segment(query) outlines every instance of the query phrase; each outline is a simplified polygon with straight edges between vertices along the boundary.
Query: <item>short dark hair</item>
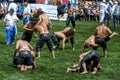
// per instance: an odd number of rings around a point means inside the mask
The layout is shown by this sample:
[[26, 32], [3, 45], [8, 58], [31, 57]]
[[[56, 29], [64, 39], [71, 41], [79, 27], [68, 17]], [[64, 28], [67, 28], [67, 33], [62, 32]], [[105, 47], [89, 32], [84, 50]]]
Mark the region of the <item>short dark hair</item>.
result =
[[32, 21], [35, 25], [39, 20], [39, 16], [34, 14], [31, 18], [30, 16], [30, 21]]
[[73, 33], [73, 36], [75, 32], [73, 28], [70, 28], [69, 33], [69, 35], [72, 35]]
[[68, 6], [71, 6], [70, 2], [69, 4], [68, 2]]
[[100, 21], [100, 25], [105, 24], [105, 21], [102, 21], [101, 23]]
[[90, 44], [89, 43], [85, 43], [84, 46], [84, 48], [86, 48], [90, 47]]

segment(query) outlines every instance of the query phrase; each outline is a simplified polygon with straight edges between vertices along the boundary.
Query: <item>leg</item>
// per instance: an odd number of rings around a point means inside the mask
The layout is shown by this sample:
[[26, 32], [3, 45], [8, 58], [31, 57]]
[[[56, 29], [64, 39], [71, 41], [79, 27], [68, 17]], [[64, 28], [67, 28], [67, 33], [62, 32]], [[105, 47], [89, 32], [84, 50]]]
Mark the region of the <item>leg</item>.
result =
[[25, 70], [29, 69], [33, 69], [33, 66], [26, 66], [25, 64]]
[[47, 41], [47, 46], [52, 55], [53, 58], [55, 58], [55, 54], [54, 51], [52, 47], [51, 39], [49, 35], [48, 35], [47, 39], [46, 43]]
[[83, 53], [79, 56], [79, 66], [81, 66], [81, 61], [85, 56], [91, 52], [92, 51], [87, 51], [89, 52]]
[[98, 63], [97, 68], [97, 70], [101, 70], [102, 68], [100, 64], [101, 63]]
[[11, 37], [11, 43], [14, 44], [16, 31], [15, 27], [12, 27], [11, 34], [12, 32]]
[[113, 21], [114, 27], [114, 31], [117, 31], [118, 23], [118, 19], [116, 15], [113, 15]]
[[70, 18], [68, 16], [66, 22], [66, 27], [69, 26], [70, 20]]
[[87, 69], [86, 68], [86, 63], [82, 63], [82, 64], [84, 71], [81, 73], [84, 74], [88, 73]]
[[104, 56], [106, 58], [108, 53], [107, 53], [106, 49], [104, 52], [103, 50]]
[[43, 46], [45, 42], [43, 38], [41, 37], [40, 36], [41, 40], [40, 38], [36, 45], [36, 50], [38, 54], [38, 58], [40, 58], [41, 54], [40, 56], [40, 50]]
[[51, 34], [51, 38], [54, 44], [53, 49], [55, 49], [59, 47], [59, 44], [57, 36], [53, 33]]
[[64, 17], [63, 15], [59, 15], [58, 17], [58, 21], [59, 20]]
[[53, 58], [55, 58], [55, 53], [53, 49], [51, 52]]
[[74, 41], [74, 37], [71, 37], [70, 40], [72, 47], [73, 50], [75, 50]]
[[74, 68], [75, 69], [69, 68], [68, 67], [66, 73], [71, 72], [76, 72], [78, 70]]
[[71, 19], [72, 27], [75, 28], [75, 21], [74, 17], [71, 17]]
[[9, 45], [10, 43], [10, 37], [11, 33], [10, 28], [6, 28], [6, 44]]
[[92, 74], [96, 74], [97, 70], [96, 66], [95, 68], [93, 68]]
[[111, 27], [109, 26], [110, 22], [110, 15], [108, 15], [107, 18], [107, 27]]

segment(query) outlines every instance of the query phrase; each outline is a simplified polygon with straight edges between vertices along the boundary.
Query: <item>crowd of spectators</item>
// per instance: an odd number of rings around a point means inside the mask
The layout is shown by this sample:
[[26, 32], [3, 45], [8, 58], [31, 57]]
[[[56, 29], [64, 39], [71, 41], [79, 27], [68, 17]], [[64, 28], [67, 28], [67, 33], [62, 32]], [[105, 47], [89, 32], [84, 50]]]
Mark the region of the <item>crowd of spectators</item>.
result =
[[[96, 4], [96, 1], [90, 1], [80, 0], [75, 4], [74, 8], [76, 9], [74, 13], [75, 15], [75, 20], [80, 20], [89, 21], [93, 20], [101, 22], [104, 20], [105, 20], [108, 27], [109, 27], [110, 19], [113, 18], [114, 30], [117, 30], [118, 21], [119, 21], [118, 17], [116, 17], [116, 13], [120, 13], [115, 11], [117, 11], [117, 8], [119, 8], [119, 4], [118, 4], [117, 0], [102, 0], [97, 3], [99, 4]], [[8, 12], [11, 7], [10, 7], [11, 5], [15, 7], [13, 7], [14, 9], [14, 10], [16, 13], [19, 19], [22, 19], [23, 15], [23, 12], [24, 8], [23, 10], [24, 5], [21, 5], [21, 1], [23, 4], [22, 0], [13, 0], [14, 2], [12, 5], [9, 1], [11, 0], [2, 0], [1, 4], [0, 5], [0, 18], [3, 18]], [[56, 0], [56, 5], [58, 8], [57, 7], [58, 12], [59, 13], [62, 15], [62, 16], [59, 16], [59, 14], [58, 14], [58, 19], [59, 18], [61, 18], [66, 12], [65, 12], [64, 8], [66, 8], [69, 1], [68, 2], [67, 4], [61, 2], [61, 0]], [[29, 3], [27, 4], [31, 3], [46, 4], [51, 4], [53, 0], [25, 0], [24, 1]]]

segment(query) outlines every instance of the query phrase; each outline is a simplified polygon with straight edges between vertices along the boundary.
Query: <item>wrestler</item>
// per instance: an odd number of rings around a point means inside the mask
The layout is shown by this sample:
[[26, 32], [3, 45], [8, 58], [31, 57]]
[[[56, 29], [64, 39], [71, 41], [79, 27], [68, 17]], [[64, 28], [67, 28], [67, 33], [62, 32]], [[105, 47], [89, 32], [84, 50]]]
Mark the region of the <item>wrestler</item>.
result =
[[24, 71], [28, 69], [33, 69], [36, 65], [35, 55], [33, 47], [26, 41], [21, 39], [19, 39], [18, 41], [17, 39], [15, 51], [13, 59], [13, 63], [15, 67], [20, 68], [21, 71]]
[[65, 48], [65, 44], [68, 42], [69, 38], [72, 46], [72, 49], [75, 50], [74, 43], [74, 38], [75, 30], [74, 29], [70, 27], [66, 27], [64, 30], [52, 33], [51, 36], [51, 38], [54, 44], [54, 47], [53, 48], [55, 49], [59, 47], [59, 43], [61, 39], [62, 41], [62, 46], [63, 52]]

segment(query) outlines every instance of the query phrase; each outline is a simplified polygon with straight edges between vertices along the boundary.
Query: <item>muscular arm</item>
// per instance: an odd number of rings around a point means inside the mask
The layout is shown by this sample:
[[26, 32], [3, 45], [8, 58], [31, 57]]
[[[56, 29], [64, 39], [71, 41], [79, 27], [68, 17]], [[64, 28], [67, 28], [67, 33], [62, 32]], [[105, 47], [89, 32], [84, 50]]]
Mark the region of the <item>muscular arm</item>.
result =
[[108, 27], [107, 29], [108, 33], [111, 34], [112, 34], [112, 32]]
[[16, 47], [14, 53], [14, 58], [16, 56], [19, 50], [19, 42], [16, 42]]
[[65, 46], [66, 37], [63, 37], [62, 44], [62, 48], [64, 52]]

